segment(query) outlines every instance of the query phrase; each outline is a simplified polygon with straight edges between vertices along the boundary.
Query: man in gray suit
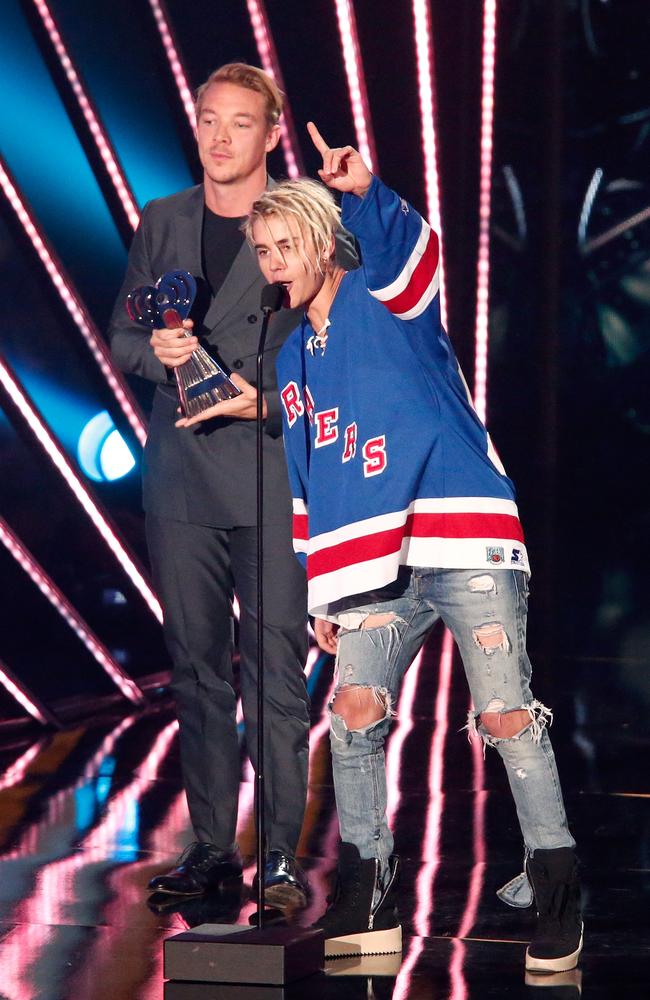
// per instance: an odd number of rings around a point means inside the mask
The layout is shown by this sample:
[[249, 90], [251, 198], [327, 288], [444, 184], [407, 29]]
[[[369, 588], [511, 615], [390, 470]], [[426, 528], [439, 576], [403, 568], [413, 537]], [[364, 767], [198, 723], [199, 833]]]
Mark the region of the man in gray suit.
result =
[[[240, 685], [249, 753], [256, 758], [256, 496], [255, 475], [256, 355], [261, 322], [260, 295], [264, 281], [239, 226], [268, 182], [265, 156], [279, 143], [282, 96], [271, 79], [258, 69], [233, 63], [215, 71], [197, 93], [197, 145], [204, 172], [203, 184], [147, 204], [132, 244], [127, 273], [114, 310], [109, 333], [114, 356], [121, 369], [158, 382], [144, 458], [143, 477], [147, 540], [155, 585], [164, 609], [165, 638], [173, 663], [172, 687], [178, 712], [183, 776], [196, 841], [187, 848], [172, 870], [149, 882], [151, 891], [193, 895], [241, 878], [241, 861], [235, 840], [240, 769], [232, 665], [234, 592], [239, 600]], [[294, 859], [306, 802], [309, 714], [303, 667], [306, 654], [306, 607], [304, 575], [291, 551], [291, 503], [285, 464], [274, 360], [280, 347], [297, 322], [296, 310], [285, 310], [271, 319], [264, 368], [265, 567], [266, 823], [268, 848], [265, 875], [266, 899], [274, 905], [305, 904], [307, 885]], [[228, 418], [215, 419], [190, 430], [176, 429], [178, 399], [172, 370], [186, 361], [200, 340], [247, 391], [228, 404]], [[161, 274], [177, 268], [193, 273], [199, 287], [187, 338], [182, 329], [155, 330], [152, 336], [129, 321], [124, 305], [127, 292], [137, 286], [154, 284]], [[354, 266], [354, 251], [350, 250], [347, 265]]]

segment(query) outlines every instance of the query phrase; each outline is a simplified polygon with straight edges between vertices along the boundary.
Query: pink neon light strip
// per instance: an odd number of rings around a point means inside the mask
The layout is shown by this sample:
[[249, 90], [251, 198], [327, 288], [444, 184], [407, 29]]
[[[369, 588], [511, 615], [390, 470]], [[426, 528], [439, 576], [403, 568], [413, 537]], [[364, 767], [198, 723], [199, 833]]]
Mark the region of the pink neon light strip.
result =
[[488, 791], [484, 789], [484, 772], [485, 768], [482, 739], [475, 735], [471, 740], [473, 771], [473, 864], [465, 907], [457, 933], [452, 945], [452, 954], [449, 971], [452, 988], [449, 1000], [465, 1000], [468, 996], [468, 989], [463, 969], [466, 949], [462, 939], [468, 937], [475, 922], [484, 882], [486, 864], [485, 813]]
[[494, 102], [496, 43], [496, 0], [484, 0], [482, 75], [479, 216], [479, 241], [478, 245], [475, 344], [474, 401], [477, 412], [482, 422], [486, 422], [489, 318], [490, 232], [492, 172]]
[[414, 926], [417, 936], [413, 940], [396, 981], [393, 1000], [406, 1000], [410, 993], [411, 976], [424, 946], [424, 939], [430, 932], [430, 918], [433, 906], [433, 893], [435, 877], [440, 864], [440, 845], [441, 823], [444, 806], [443, 780], [444, 774], [444, 752], [448, 724], [447, 720], [453, 658], [453, 638], [446, 628], [443, 637], [439, 668], [438, 688], [434, 713], [434, 728], [429, 761], [428, 784], [429, 795], [426, 824], [421, 856], [422, 864], [416, 882], [416, 908], [414, 916]]
[[392, 733], [386, 754], [387, 810], [387, 825], [392, 829], [398, 812], [401, 799], [400, 777], [401, 773], [403, 748], [406, 740], [413, 728], [413, 710], [423, 655], [421, 649], [406, 673], [399, 698], [397, 723]]
[[426, 825], [421, 860], [429, 863], [425, 875], [427, 906], [423, 905], [424, 901], [420, 900], [415, 916], [415, 925], [419, 933], [424, 937], [429, 933], [430, 919], [433, 897], [433, 882], [440, 863], [440, 841], [441, 823], [444, 801], [443, 783], [444, 771], [444, 754], [448, 723], [448, 712], [453, 656], [453, 641], [450, 631], [444, 631], [439, 669], [438, 689], [435, 706], [435, 724], [431, 747], [428, 784], [429, 794]]
[[480, 737], [473, 736], [471, 743], [473, 770], [473, 866], [466, 904], [457, 933], [458, 938], [463, 938], [468, 936], [474, 924], [482, 890], [487, 856], [485, 834], [485, 814], [488, 792], [484, 787], [484, 776], [485, 764], [483, 754], [483, 744]]
[[45, 0], [32, 0], [41, 18], [83, 115], [92, 137], [129, 222], [133, 229], [137, 228], [140, 213], [125, 175], [105, 131], [102, 126], [67, 50], [51, 12]]
[[[98, 962], [102, 962], [107, 971], [115, 967], [115, 957], [120, 954], [120, 947], [128, 942], [132, 944], [133, 930], [142, 912], [142, 887], [150, 872], [152, 862], [149, 856], [141, 860], [115, 869], [109, 876], [110, 901], [102, 910], [102, 926], [123, 927], [125, 934], [112, 942], [108, 955], [105, 941], [95, 937], [93, 957]], [[185, 793], [183, 792], [174, 798], [162, 821], [155, 829], [146, 844], [147, 851], [167, 855], [171, 853], [178, 854], [194, 835], [190, 827]], [[142, 978], [140, 968], [136, 970], [137, 981], [133, 982], [132, 990], [142, 1000], [160, 1000], [160, 984], [164, 979], [163, 948], [158, 947], [150, 951], [142, 947], [142, 955], [146, 953], [147, 979]], [[145, 940], [150, 941], [150, 931], [144, 930]], [[86, 967], [94, 968], [95, 964], [91, 961]], [[179, 844], [176, 851], [171, 850], [174, 844]], [[76, 995], [83, 995], [82, 990]]]
[[36, 742], [30, 745], [25, 752], [6, 769], [0, 778], [0, 790], [2, 790], [20, 783], [24, 778], [31, 763], [36, 758], [47, 743], [47, 739], [43, 737]]
[[142, 701], [144, 696], [141, 690], [132, 679], [128, 677], [71, 604], [15, 534], [4, 519], [0, 516], [0, 540], [45, 597], [71, 628], [126, 698], [135, 703]]
[[46, 843], [52, 843], [51, 833], [57, 824], [62, 824], [67, 828], [69, 824], [70, 811], [69, 802], [76, 789], [80, 788], [90, 779], [96, 777], [98, 768], [106, 755], [111, 754], [120, 737], [135, 723], [137, 716], [133, 715], [122, 720], [119, 725], [104, 737], [101, 744], [84, 767], [83, 772], [72, 787], [64, 788], [47, 799], [47, 814], [39, 817], [37, 821], [29, 823], [22, 829], [18, 842], [13, 844], [9, 850], [0, 850], [0, 858], [4, 861], [39, 854], [44, 848]]
[[146, 423], [123, 377], [114, 366], [107, 346], [91, 320], [61, 262], [56, 259], [54, 253], [37, 227], [7, 170], [4, 162], [0, 156], [0, 185], [34, 247], [54, 286], [84, 339], [140, 444], [144, 446], [147, 434]]
[[358, 38], [354, 8], [352, 0], [335, 0], [339, 31], [354, 123], [358, 150], [372, 172], [376, 172], [376, 151], [363, 65]]
[[43, 725], [48, 725], [49, 721], [35, 702], [31, 698], [23, 687], [21, 687], [11, 675], [13, 673], [0, 661], [0, 682], [18, 703], [34, 718]]
[[[276, 83], [286, 95], [286, 91], [268, 17], [263, 0], [247, 0], [247, 6], [254, 36], [262, 68]], [[280, 122], [281, 140], [288, 176], [292, 178], [300, 176], [304, 171], [289, 102], [285, 96], [283, 115]]]
[[425, 171], [425, 185], [427, 204], [428, 220], [440, 238], [440, 296], [442, 321], [446, 327], [446, 296], [443, 265], [443, 248], [440, 203], [439, 174], [437, 163], [437, 145], [435, 129], [434, 63], [430, 9], [428, 0], [413, 0], [414, 35], [417, 67], [419, 98], [422, 128], [422, 141]]
[[193, 132], [196, 132], [196, 118], [194, 100], [178, 50], [172, 34], [168, 16], [161, 0], [149, 0], [149, 4], [153, 13], [179, 94], [186, 114]]
[[4, 362], [0, 359], [0, 382], [41, 446], [80, 504], [120, 565], [141, 595], [158, 621], [162, 623], [162, 610], [156, 597], [133, 560], [102, 512], [43, 422], [35, 409]]
[[[47, 945], [47, 940], [32, 942], [29, 926], [40, 923], [58, 927], [65, 919], [65, 893], [62, 886], [75, 886], [78, 874], [88, 867], [105, 865], [113, 852], [119, 847], [120, 833], [140, 799], [158, 775], [161, 764], [175, 738], [177, 726], [175, 720], [159, 733], [151, 750], [133, 780], [108, 801], [100, 823], [86, 834], [78, 846], [82, 848], [40, 867], [33, 893], [17, 904], [13, 912], [20, 926], [10, 935], [4, 952], [7, 988], [11, 997], [22, 998], [33, 995], [36, 988], [35, 970], [39, 965], [41, 949]], [[63, 974], [54, 961], [51, 972], [55, 978]], [[62, 967], [66, 955], [64, 951], [58, 959]]]

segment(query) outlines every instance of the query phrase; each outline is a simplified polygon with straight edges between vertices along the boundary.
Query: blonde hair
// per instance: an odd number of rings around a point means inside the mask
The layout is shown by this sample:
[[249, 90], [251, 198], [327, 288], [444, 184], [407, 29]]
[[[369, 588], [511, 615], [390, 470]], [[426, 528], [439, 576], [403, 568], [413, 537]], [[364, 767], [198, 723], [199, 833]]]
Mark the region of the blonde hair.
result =
[[274, 216], [282, 218], [285, 224], [289, 225], [289, 219], [295, 219], [305, 242], [311, 242], [316, 252], [316, 261], [312, 263], [302, 250], [303, 262], [308, 266], [316, 265], [320, 273], [324, 273], [323, 262], [329, 259], [332, 239], [340, 225], [340, 209], [329, 190], [321, 184], [308, 178], [299, 178], [282, 182], [272, 189], [265, 191], [254, 203], [243, 230], [250, 245], [254, 245], [252, 231], [256, 222]]
[[265, 106], [267, 121], [270, 127], [277, 124], [283, 109], [283, 95], [273, 80], [259, 68], [243, 63], [230, 63], [222, 66], [213, 71], [204, 83], [195, 92], [195, 110], [198, 119], [206, 90], [214, 83], [227, 82], [261, 94], [265, 101]]

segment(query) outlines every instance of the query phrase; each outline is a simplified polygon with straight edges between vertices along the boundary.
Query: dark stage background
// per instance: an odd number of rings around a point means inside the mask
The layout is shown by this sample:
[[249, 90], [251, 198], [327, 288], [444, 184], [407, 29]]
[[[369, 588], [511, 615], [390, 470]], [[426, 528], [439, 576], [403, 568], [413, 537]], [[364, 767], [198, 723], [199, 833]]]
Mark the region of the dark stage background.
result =
[[[650, 616], [645, 598], [648, 557], [646, 488], [650, 426], [647, 384], [650, 337], [650, 8], [645, 0], [499, 0], [497, 11], [489, 263], [488, 426], [517, 489], [533, 565], [531, 641], [547, 702], [559, 702], [568, 669], [572, 671], [576, 718], [641, 720], [650, 706], [646, 664], [650, 646]], [[170, 29], [192, 90], [221, 62], [261, 62], [246, 0], [167, 0], [164, 7], [149, 1], [4, 0], [0, 53], [2, 179], [0, 209], [1, 355], [131, 555], [146, 569], [139, 484], [141, 446], [56, 286], [63, 271], [83, 308], [82, 321], [103, 332], [125, 265], [132, 226], [77, 97], [83, 87], [138, 208], [199, 179], [192, 134], [159, 28], [161, 18]], [[18, 538], [124, 672], [146, 687], [163, 684], [168, 664], [157, 619], [45, 453], [8, 392], [8, 369], [4, 370], [0, 415], [1, 614], [0, 661], [39, 701], [64, 718], [119, 694], [114, 682], [16, 559]], [[469, 382], [473, 386], [479, 229], [484, 5], [477, 0], [432, 1], [430, 10], [437, 142], [449, 329]], [[358, 0], [354, 7], [379, 174], [424, 213], [428, 210], [412, 3]], [[266, 10], [306, 174], [318, 166], [304, 127], [312, 117], [332, 144], [357, 143], [335, 2], [267, 0]], [[2, 687], [0, 718], [18, 721], [25, 711]], [[146, 383], [130, 385], [145, 414], [152, 394]], [[287, 171], [280, 150], [271, 164], [276, 177]]]

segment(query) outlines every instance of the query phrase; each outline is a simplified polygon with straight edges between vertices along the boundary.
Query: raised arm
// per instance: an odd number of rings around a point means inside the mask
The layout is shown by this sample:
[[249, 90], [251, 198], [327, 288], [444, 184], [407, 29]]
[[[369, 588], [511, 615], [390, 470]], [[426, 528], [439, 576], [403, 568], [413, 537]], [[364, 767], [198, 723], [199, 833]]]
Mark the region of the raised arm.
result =
[[350, 146], [330, 148], [314, 124], [310, 122], [307, 127], [314, 144], [323, 157], [323, 167], [317, 172], [327, 186], [342, 192], [342, 223], [358, 240], [361, 250], [362, 267], [365, 273], [368, 291], [399, 318], [406, 320], [417, 318], [437, 299], [439, 287], [439, 241], [437, 235], [423, 218], [403, 199], [373, 175], [358, 152]]

